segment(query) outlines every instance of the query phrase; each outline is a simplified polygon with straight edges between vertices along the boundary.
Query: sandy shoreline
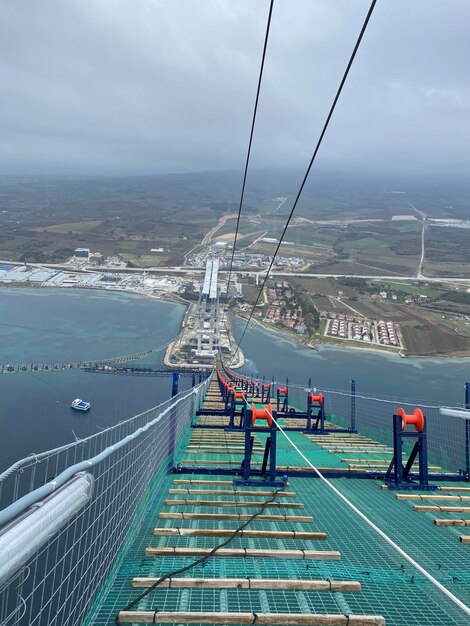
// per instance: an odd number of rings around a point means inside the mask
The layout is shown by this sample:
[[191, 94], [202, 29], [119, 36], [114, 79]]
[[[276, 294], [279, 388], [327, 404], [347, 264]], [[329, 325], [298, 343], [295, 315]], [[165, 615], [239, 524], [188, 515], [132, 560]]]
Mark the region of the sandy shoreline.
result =
[[[470, 357], [470, 350], [455, 351], [443, 353], [423, 354], [416, 354], [408, 352], [394, 351], [379, 347], [374, 348], [369, 345], [347, 345], [351, 342], [345, 342], [344, 344], [320, 341], [314, 344], [302, 340], [301, 337], [282, 329], [266, 324], [256, 319], [253, 328], [259, 325], [263, 329], [291, 340], [302, 347], [313, 350], [324, 347], [332, 347], [341, 349], [365, 351], [371, 353], [402, 358], [431, 359], [462, 359]], [[126, 295], [135, 295], [154, 300], [165, 301], [176, 304], [181, 304], [186, 307], [178, 333], [174, 339], [168, 344], [163, 361], [164, 365], [175, 368], [182, 367], [193, 367], [193, 364], [179, 365], [170, 363], [168, 358], [172, 347], [180, 335], [182, 327], [190, 302], [172, 293], [166, 293], [156, 296], [143, 291], [131, 291], [109, 288], [104, 289], [91, 286], [66, 286], [37, 286], [33, 287], [24, 285], [20, 287], [4, 284], [0, 284], [2, 288], [49, 289], [57, 290], [66, 289], [85, 289], [90, 291], [109, 292]], [[230, 367], [237, 369], [244, 366], [246, 359], [240, 349], [241, 358], [238, 363]], [[246, 322], [247, 318], [238, 313], [233, 313], [240, 319]]]
[[[257, 320], [252, 328], [259, 326], [263, 329], [274, 334], [280, 335], [292, 341], [302, 347], [313, 350], [320, 348], [330, 348], [361, 351], [379, 355], [397, 357], [403, 359], [411, 358], [415, 359], [462, 359], [470, 357], [470, 350], [456, 351], [443, 353], [423, 354], [416, 354], [408, 352], [405, 353], [401, 350], [391, 350], [377, 346], [372, 348], [370, 345], [358, 345], [351, 342], [337, 343], [320, 341], [314, 344], [302, 340], [301, 337], [290, 332]], [[240, 319], [246, 322], [247, 318], [237, 313], [236, 316]]]

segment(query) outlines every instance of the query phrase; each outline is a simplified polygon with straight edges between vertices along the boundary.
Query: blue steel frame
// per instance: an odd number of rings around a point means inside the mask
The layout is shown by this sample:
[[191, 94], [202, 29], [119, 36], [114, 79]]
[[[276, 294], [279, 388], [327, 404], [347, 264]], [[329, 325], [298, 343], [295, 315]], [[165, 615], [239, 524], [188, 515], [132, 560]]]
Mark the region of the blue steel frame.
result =
[[[241, 466], [232, 468], [222, 467], [185, 466], [181, 465], [177, 465], [172, 468], [172, 473], [181, 474], [217, 475], [238, 476], [243, 476], [243, 469]], [[328, 478], [372, 479], [385, 481], [386, 472], [365, 471], [355, 472], [345, 469], [336, 469], [321, 470], [322, 475]], [[292, 469], [288, 468], [281, 470], [276, 469], [276, 476], [282, 478], [283, 480], [287, 477], [307, 477], [318, 478], [318, 475], [312, 470], [307, 468], [303, 469]], [[455, 474], [432, 474], [432, 481], [438, 481], [461, 482], [466, 480], [463, 473]], [[258, 476], [263, 477], [262, 470], [251, 468], [250, 472], [250, 476], [254, 477]], [[414, 490], [419, 490], [423, 488], [416, 482], [410, 483], [407, 489]], [[409, 473], [409, 479], [416, 479], [420, 476], [415, 473]], [[256, 479], [256, 482], [246, 483], [260, 485], [260, 481]]]
[[[282, 487], [284, 483], [283, 481], [276, 481], [276, 443], [277, 428], [274, 420], [269, 427], [258, 427], [252, 424], [252, 410], [248, 409], [244, 411], [243, 427], [245, 434], [245, 445], [244, 458], [241, 465], [242, 473], [242, 479], [233, 481], [237, 485], [248, 485], [252, 484], [251, 474], [253, 473], [251, 466], [252, 448], [254, 439], [251, 433], [258, 432], [268, 432], [269, 436], [266, 441], [262, 468], [259, 474], [263, 480], [257, 480], [256, 484], [262, 486]], [[276, 420], [276, 415], [274, 411], [273, 416]], [[269, 470], [268, 467], [268, 458], [269, 460]]]
[[[392, 459], [386, 473], [385, 481], [390, 489], [404, 490], [412, 488], [426, 490], [437, 490], [436, 485], [429, 485], [427, 445], [426, 420], [424, 420], [424, 425], [421, 431], [402, 431], [402, 420], [401, 416], [395, 414], [393, 417], [393, 429], [394, 451]], [[405, 466], [403, 466], [403, 443], [405, 439], [414, 439], [416, 440]], [[418, 457], [419, 470], [417, 483], [410, 473], [416, 457]]]
[[[277, 388], [276, 393], [276, 409], [278, 413], [282, 412], [287, 413], [289, 409], [288, 402], [288, 388], [287, 383], [285, 387], [286, 392], [281, 392], [279, 387]], [[280, 405], [282, 400], [282, 406]]]

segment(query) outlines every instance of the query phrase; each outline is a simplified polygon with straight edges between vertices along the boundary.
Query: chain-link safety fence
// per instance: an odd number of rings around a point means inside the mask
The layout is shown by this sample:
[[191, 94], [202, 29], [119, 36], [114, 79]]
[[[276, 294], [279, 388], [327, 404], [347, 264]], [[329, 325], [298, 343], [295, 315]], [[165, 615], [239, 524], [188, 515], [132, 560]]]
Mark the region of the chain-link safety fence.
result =
[[110, 580], [122, 549], [140, 523], [149, 497], [159, 489], [184, 440], [182, 435], [204, 398], [210, 378], [191, 390], [184, 392], [153, 408], [92, 436], [38, 455], [31, 455], [15, 464], [0, 476], [0, 625], [68, 626], [81, 624], [99, 588], [106, 580]]
[[[430, 404], [426, 400], [397, 397], [381, 397], [360, 393], [360, 381], [352, 381], [349, 389], [334, 389], [309, 387], [309, 380], [302, 384], [288, 380], [277, 380], [265, 377], [259, 379], [261, 383], [271, 383], [270, 395], [273, 408], [276, 409], [276, 394], [279, 387], [288, 387], [288, 404], [291, 409], [302, 412], [307, 411], [307, 395], [310, 390], [323, 394], [326, 419], [336, 425], [349, 430], [354, 430], [383, 444], [393, 446], [393, 416], [399, 407], [403, 407], [406, 413], [412, 413], [415, 407], [421, 408], [426, 418], [427, 437], [429, 460], [431, 464], [442, 467], [444, 471], [455, 473], [461, 470], [467, 471], [469, 463], [467, 445], [468, 438], [466, 420], [456, 416], [444, 415], [441, 410], [449, 404]], [[463, 410], [466, 404], [452, 407]], [[405, 442], [404, 449], [409, 450], [410, 445]], [[240, 375], [237, 371], [234, 375]]]

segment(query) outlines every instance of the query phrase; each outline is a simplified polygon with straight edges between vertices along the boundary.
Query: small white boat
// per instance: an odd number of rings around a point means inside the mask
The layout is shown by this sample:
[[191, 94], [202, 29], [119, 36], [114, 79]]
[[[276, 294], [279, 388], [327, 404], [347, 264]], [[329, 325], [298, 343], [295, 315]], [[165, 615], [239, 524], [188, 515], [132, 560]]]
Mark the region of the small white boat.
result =
[[78, 398], [74, 400], [73, 400], [70, 405], [72, 409], [80, 411], [87, 411], [91, 408], [91, 403]]

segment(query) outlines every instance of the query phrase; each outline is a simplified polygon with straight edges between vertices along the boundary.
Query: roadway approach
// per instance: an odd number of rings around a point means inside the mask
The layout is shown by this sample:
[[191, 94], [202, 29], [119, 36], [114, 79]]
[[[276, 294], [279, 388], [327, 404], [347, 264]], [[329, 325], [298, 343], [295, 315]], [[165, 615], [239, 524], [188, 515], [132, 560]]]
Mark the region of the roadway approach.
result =
[[[445, 282], [466, 283], [470, 284], [470, 277], [432, 277], [414, 274], [406, 275], [335, 273], [291, 272], [274, 271], [269, 274], [273, 277], [327, 278], [359, 278], [369, 280], [398, 281], [411, 281], [439, 283]], [[158, 267], [143, 268], [102, 268], [100, 272], [124, 273], [171, 274], [205, 274], [205, 268], [190, 268], [183, 266], [164, 267], [159, 265]], [[33, 263], [16, 262], [5, 260], [0, 260], [0, 264], [5, 264], [17, 266], [22, 266], [26, 265], [30, 267], [59, 269], [74, 273], [96, 273], [96, 268], [76, 268], [63, 264]], [[266, 270], [238, 270], [232, 270], [233, 274], [264, 277]], [[219, 269], [219, 273], [228, 273], [229, 269]]]

